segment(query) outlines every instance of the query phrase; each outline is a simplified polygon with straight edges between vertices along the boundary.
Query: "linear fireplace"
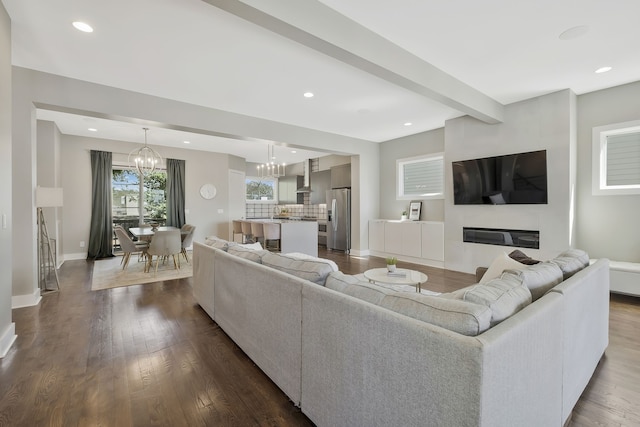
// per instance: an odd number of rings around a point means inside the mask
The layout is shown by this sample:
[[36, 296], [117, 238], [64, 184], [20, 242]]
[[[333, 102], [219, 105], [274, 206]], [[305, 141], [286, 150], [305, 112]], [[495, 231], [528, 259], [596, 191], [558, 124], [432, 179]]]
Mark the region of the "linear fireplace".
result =
[[463, 227], [463, 242], [519, 247], [539, 249], [539, 230], [524, 230], [502, 229]]

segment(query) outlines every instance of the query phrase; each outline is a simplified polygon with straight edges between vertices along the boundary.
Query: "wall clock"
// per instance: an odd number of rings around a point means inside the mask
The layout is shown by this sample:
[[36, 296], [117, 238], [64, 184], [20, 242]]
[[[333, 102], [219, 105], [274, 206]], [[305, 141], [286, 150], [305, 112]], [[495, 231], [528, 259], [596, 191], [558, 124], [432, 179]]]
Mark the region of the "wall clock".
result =
[[208, 184], [203, 184], [200, 188], [200, 194], [203, 198], [208, 200], [212, 199], [216, 196], [217, 192], [217, 191], [216, 187], [212, 184], [210, 183], [206, 183]]

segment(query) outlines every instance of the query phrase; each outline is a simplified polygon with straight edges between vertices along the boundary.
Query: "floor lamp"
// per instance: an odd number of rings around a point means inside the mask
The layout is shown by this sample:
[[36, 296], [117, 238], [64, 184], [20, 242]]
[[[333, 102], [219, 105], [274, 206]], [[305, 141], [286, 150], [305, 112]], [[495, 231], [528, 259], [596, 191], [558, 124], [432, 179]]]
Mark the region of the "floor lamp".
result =
[[[42, 208], [49, 207], [63, 207], [63, 193], [62, 188], [50, 188], [37, 186], [35, 195], [37, 212], [38, 234], [38, 268], [39, 274], [38, 283], [42, 294], [51, 291], [59, 291], [59, 281], [57, 271], [57, 260], [53, 253], [51, 238], [50, 238]], [[47, 280], [53, 271], [55, 278], [56, 289], [47, 289]]]

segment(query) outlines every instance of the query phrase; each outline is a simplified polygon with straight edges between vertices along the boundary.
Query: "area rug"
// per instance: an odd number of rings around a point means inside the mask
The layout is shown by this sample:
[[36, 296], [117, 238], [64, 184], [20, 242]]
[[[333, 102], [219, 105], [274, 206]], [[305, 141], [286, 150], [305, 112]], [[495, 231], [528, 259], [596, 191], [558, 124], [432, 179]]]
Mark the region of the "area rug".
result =
[[[180, 269], [175, 270], [172, 259], [167, 260], [164, 264], [160, 262], [157, 273], [155, 273], [155, 259], [150, 273], [144, 273], [144, 262], [138, 262], [137, 255], [133, 254], [126, 269], [122, 270], [121, 261], [123, 257], [119, 256], [103, 260], [99, 260], [94, 262], [91, 290], [93, 291], [134, 285], [151, 283], [162, 281], [191, 277], [193, 274], [192, 264], [185, 263], [184, 256], [180, 261]], [[191, 254], [189, 251], [189, 260], [193, 263]]]

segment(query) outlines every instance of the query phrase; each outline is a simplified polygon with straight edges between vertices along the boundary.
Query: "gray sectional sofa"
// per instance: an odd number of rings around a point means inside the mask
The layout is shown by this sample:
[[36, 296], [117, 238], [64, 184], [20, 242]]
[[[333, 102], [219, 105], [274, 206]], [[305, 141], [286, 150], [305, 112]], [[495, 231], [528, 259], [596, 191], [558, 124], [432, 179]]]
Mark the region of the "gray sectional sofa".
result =
[[255, 251], [214, 238], [194, 243], [194, 296], [205, 311], [317, 426], [563, 426], [588, 382], [608, 344], [609, 271], [607, 259], [588, 265], [586, 254], [571, 250], [551, 262], [503, 272], [497, 279], [447, 294], [433, 296], [394, 291], [342, 274], [332, 262], [301, 256]]

